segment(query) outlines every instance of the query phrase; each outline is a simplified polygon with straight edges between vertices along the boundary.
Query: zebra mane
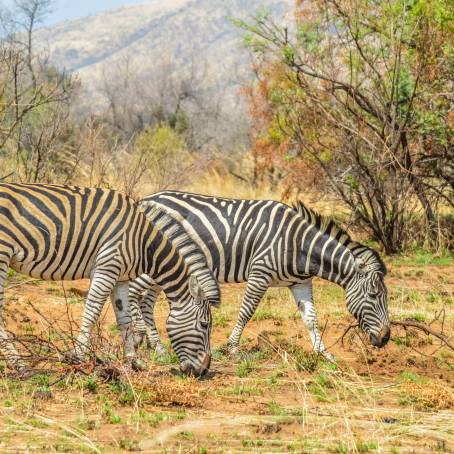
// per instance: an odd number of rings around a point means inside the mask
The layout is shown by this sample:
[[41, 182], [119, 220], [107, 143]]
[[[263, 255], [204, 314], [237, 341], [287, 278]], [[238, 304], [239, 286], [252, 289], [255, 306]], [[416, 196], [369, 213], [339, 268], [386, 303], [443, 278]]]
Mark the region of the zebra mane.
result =
[[140, 201], [138, 204], [139, 208], [143, 211], [148, 221], [158, 228], [163, 235], [174, 245], [180, 255], [181, 255], [191, 274], [197, 277], [207, 299], [213, 299], [220, 301], [220, 290], [217, 281], [208, 266], [205, 255], [200, 250], [198, 246], [192, 239], [182, 225], [177, 221], [162, 208], [152, 203]]
[[326, 234], [333, 238], [336, 238], [340, 242], [345, 245], [353, 241], [348, 233], [331, 217], [323, 216], [311, 209], [305, 206], [302, 201], [297, 201], [292, 204], [292, 208], [307, 222]]
[[324, 216], [305, 206], [303, 202], [299, 200], [292, 203], [291, 207], [307, 222], [326, 234], [335, 239], [349, 249], [356, 258], [362, 261], [365, 270], [370, 271], [377, 271], [386, 274], [386, 267], [377, 251], [371, 248], [353, 240], [350, 236], [333, 218]]

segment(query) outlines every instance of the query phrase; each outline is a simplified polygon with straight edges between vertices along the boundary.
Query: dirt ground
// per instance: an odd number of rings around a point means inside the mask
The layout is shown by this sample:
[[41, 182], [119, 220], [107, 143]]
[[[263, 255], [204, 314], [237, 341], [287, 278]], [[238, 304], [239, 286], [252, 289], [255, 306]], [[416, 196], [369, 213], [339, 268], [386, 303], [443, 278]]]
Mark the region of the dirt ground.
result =
[[[244, 334], [241, 359], [232, 359], [219, 348], [224, 345], [234, 324], [244, 289], [243, 285], [224, 285], [222, 308], [213, 310], [214, 321], [212, 343], [214, 357], [209, 375], [200, 381], [176, 374], [177, 362], [173, 353], [159, 359], [142, 349], [141, 354], [150, 366], [148, 371], [140, 373], [123, 372], [118, 380], [87, 366], [70, 368], [50, 361], [36, 365], [51, 372], [20, 381], [3, 365], [0, 380], [0, 452], [94, 452], [111, 453], [132, 451], [181, 453], [244, 452], [332, 452], [336, 453], [365, 452], [407, 453], [454, 452], [454, 353], [436, 338], [412, 329], [393, 328], [392, 341], [382, 350], [371, 348], [357, 330], [350, 330], [342, 341], [342, 335], [353, 320], [347, 313], [342, 290], [334, 285], [317, 280], [314, 286], [320, 326], [325, 344], [337, 359], [336, 366], [312, 355], [308, 335], [287, 289], [270, 289]], [[432, 328], [454, 338], [454, 261], [451, 257], [441, 260], [414, 258], [389, 260], [388, 267], [389, 310], [392, 320], [411, 319], [429, 323]], [[79, 320], [83, 307], [83, 300], [74, 289], [85, 290], [88, 282], [61, 283], [37, 282], [11, 274], [6, 292], [6, 322], [9, 330], [34, 343], [46, 336], [56, 345], [64, 343], [59, 333], [69, 334], [70, 319]], [[102, 324], [103, 341], [96, 348], [114, 353], [121, 348], [111, 309], [106, 307]], [[167, 309], [162, 299], [155, 310], [158, 324], [165, 341], [164, 325]]]

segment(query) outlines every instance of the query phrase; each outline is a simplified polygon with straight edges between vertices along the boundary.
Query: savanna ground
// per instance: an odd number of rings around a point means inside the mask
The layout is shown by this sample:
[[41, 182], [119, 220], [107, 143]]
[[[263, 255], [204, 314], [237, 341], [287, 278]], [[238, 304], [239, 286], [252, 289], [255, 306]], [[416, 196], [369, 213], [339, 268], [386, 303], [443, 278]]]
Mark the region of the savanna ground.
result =
[[[223, 452], [386, 452], [399, 453], [454, 452], [454, 353], [434, 338], [412, 329], [407, 331], [394, 327], [391, 342], [382, 350], [370, 348], [357, 331], [351, 330], [341, 343], [341, 336], [353, 320], [347, 313], [342, 290], [336, 286], [317, 280], [314, 287], [320, 327], [324, 332], [325, 343], [338, 360], [337, 365], [328, 364], [312, 354], [308, 335], [287, 289], [270, 289], [244, 334], [242, 359], [234, 360], [215, 349], [225, 343], [234, 324], [244, 289], [243, 285], [223, 285], [223, 306], [213, 310], [214, 320], [212, 342], [214, 358], [209, 376], [202, 380], [180, 377], [175, 372], [177, 361], [172, 353], [162, 360], [141, 352], [150, 367], [146, 373], [126, 373], [114, 378], [92, 371], [89, 363], [80, 368], [65, 366], [49, 361], [36, 365], [53, 372], [39, 374], [27, 380], [19, 380], [4, 368], [0, 380], [0, 452], [182, 452], [200, 453]], [[454, 259], [449, 256], [436, 257], [420, 252], [409, 257], [387, 259], [390, 316], [396, 320], [410, 318], [429, 323], [438, 316], [431, 327], [452, 336], [454, 332]], [[36, 335], [58, 345], [63, 343], [59, 333], [68, 334], [68, 319], [79, 320], [83, 305], [79, 290], [86, 290], [88, 282], [53, 283], [34, 281], [11, 273], [6, 291], [6, 318], [8, 329], [29, 339]], [[98, 350], [114, 352], [121, 344], [109, 306], [104, 312], [102, 330], [104, 338]], [[167, 309], [165, 301], [161, 299], [156, 309], [156, 318], [163, 334]], [[39, 349], [36, 338], [30, 347]]]

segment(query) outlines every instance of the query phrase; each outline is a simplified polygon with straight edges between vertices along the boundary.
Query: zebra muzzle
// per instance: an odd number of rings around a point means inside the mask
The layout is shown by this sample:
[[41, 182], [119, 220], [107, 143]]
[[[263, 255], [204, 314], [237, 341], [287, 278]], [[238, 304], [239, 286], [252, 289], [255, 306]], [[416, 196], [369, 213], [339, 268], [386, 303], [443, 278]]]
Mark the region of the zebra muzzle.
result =
[[390, 326], [388, 325], [384, 325], [380, 330], [379, 334], [377, 335], [373, 333], [370, 334], [370, 341], [373, 346], [380, 348], [384, 347], [387, 343], [389, 341], [391, 332], [390, 330]]
[[196, 367], [187, 360], [183, 361], [180, 366], [181, 372], [188, 375], [193, 375], [197, 377], [203, 376], [208, 372], [211, 362], [211, 354], [207, 353], [203, 353], [200, 366]]

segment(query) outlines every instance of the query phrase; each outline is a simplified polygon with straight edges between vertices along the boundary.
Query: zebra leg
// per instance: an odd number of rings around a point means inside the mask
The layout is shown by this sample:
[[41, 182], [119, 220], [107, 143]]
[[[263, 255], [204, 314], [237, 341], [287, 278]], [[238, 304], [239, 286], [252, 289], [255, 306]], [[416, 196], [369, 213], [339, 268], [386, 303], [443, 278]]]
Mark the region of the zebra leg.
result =
[[123, 338], [124, 344], [124, 350], [125, 358], [135, 358], [135, 350], [132, 325], [131, 315], [128, 298], [129, 286], [129, 282], [118, 282], [113, 289], [111, 293], [111, 300], [113, 305], [117, 323]]
[[141, 309], [139, 303], [143, 297], [141, 293], [131, 285], [129, 287], [129, 304], [131, 312], [134, 334], [134, 342], [136, 350], [141, 345], [146, 335], [146, 326]]
[[117, 323], [120, 329], [123, 338], [125, 362], [131, 365], [134, 370], [146, 370], [146, 365], [136, 357], [136, 353], [134, 339], [134, 333], [129, 302], [129, 282], [125, 282], [118, 282], [113, 289], [111, 293], [111, 300], [113, 305]]
[[[4, 289], [4, 285], [7, 275], [9, 260], [0, 262], [0, 351], [8, 363], [21, 373], [26, 373], [28, 369], [25, 363], [21, 359], [19, 354], [9, 338], [4, 325], [3, 314]], [[0, 252], [0, 256], [4, 256], [2, 252]]]
[[145, 321], [147, 345], [149, 349], [153, 349], [158, 356], [163, 356], [168, 353], [166, 347], [161, 343], [159, 332], [158, 332], [154, 318], [154, 307], [161, 290], [160, 286], [152, 285], [146, 293], [144, 297], [140, 302], [141, 311]]
[[80, 360], [84, 360], [89, 350], [90, 344], [90, 337], [91, 331], [94, 325], [98, 320], [105, 302], [114, 288], [117, 282], [117, 275], [107, 270], [97, 270], [95, 269], [92, 276], [90, 287], [84, 308], [80, 332], [76, 342], [75, 353], [76, 359]]
[[245, 327], [255, 312], [261, 299], [269, 286], [270, 282], [269, 278], [258, 275], [251, 274], [248, 280], [246, 289], [240, 309], [238, 318], [235, 326], [228, 340], [227, 344], [229, 352], [233, 356], [238, 355], [239, 351], [240, 341], [241, 336]]
[[305, 326], [309, 332], [314, 351], [323, 355], [329, 361], [335, 362], [334, 358], [325, 348], [317, 324], [317, 316], [314, 304], [313, 303], [312, 279], [308, 279], [302, 283], [292, 286], [291, 290], [297, 305]]

